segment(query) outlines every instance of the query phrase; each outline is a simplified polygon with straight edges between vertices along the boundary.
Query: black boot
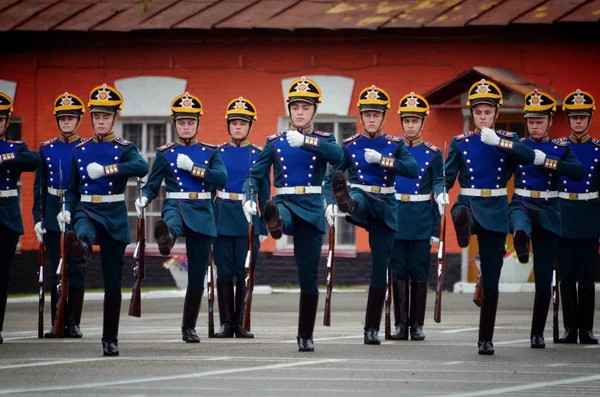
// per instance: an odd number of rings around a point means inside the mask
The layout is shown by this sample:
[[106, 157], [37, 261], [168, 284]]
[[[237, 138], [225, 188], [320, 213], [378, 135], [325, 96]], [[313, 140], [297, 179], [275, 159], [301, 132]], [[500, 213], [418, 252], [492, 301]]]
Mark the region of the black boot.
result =
[[391, 336], [391, 340], [408, 340], [408, 335], [409, 319], [408, 315], [409, 297], [409, 289], [407, 281], [401, 280], [393, 283], [393, 298], [395, 322], [395, 331]]
[[530, 247], [530, 235], [523, 230], [517, 230], [514, 235], [513, 242], [515, 250], [517, 254], [518, 259], [520, 263], [528, 263], [529, 259]]
[[577, 344], [578, 337], [577, 332], [577, 289], [575, 283], [560, 283], [561, 302], [563, 314], [563, 322], [565, 331], [559, 339], [558, 343]]
[[219, 310], [219, 314], [221, 326], [218, 332], [214, 334], [214, 338], [233, 338], [234, 334], [233, 329], [233, 312], [234, 308], [233, 283], [232, 281], [228, 281], [224, 282], [217, 282], [217, 291]]
[[5, 314], [7, 299], [8, 292], [7, 288], [3, 288], [0, 292], [0, 343], [1, 345], [3, 343], [3, 339], [1, 335], [1, 332], [3, 328], [3, 325]]
[[248, 330], [243, 329], [243, 320], [245, 313], [244, 303], [245, 297], [245, 280], [236, 280], [235, 302], [234, 323], [234, 333], [236, 338], [254, 338], [254, 335]]
[[483, 292], [480, 315], [478, 348], [479, 348], [478, 354], [483, 355], [494, 355], [493, 341], [492, 343], [493, 337], [499, 295], [497, 291], [492, 293], [484, 291]]
[[195, 328], [199, 312], [203, 293], [203, 289], [197, 290], [192, 290], [188, 289], [186, 292], [183, 311], [182, 330], [182, 340], [188, 343], [200, 343], [200, 338], [197, 334]]
[[68, 305], [67, 324], [65, 332], [65, 338], [82, 338], [82, 334], [80, 330], [80, 325], [84, 295], [84, 288], [76, 286], [69, 286], [68, 296]]
[[51, 322], [51, 326], [48, 332], [44, 334], [44, 338], [56, 338], [56, 337], [53, 332], [54, 330], [54, 326], [56, 315], [56, 310], [58, 299], [57, 291], [56, 290], [56, 286], [52, 285], [50, 292], [51, 296], [50, 302]]
[[593, 333], [593, 328], [595, 304], [595, 286], [593, 280], [592, 282], [586, 281], [588, 282], [579, 282], [578, 289], [578, 294], [579, 298], [578, 300], [579, 310], [578, 314], [579, 324], [579, 344], [598, 344], [598, 340]]
[[69, 231], [66, 235], [66, 240], [67, 250], [72, 257], [74, 261], [78, 266], [82, 267], [86, 267], [90, 259], [92, 250], [92, 245], [87, 237], [83, 237], [80, 239], [74, 231]]
[[339, 170], [334, 173], [332, 180], [332, 189], [335, 196], [338, 207], [340, 211], [345, 213], [352, 214], [356, 212], [358, 208], [355, 201], [350, 194], [349, 191], [346, 179], [342, 171]]
[[540, 296], [536, 294], [534, 300], [533, 313], [530, 338], [531, 344], [531, 348], [545, 348], [545, 342], [543, 334], [548, 314], [551, 296]]
[[425, 315], [427, 294], [428, 291], [426, 283], [422, 282], [411, 282], [410, 315], [410, 324], [411, 322], [410, 336], [411, 340], [421, 341], [425, 339], [425, 335], [423, 331], [423, 327]]
[[386, 288], [378, 288], [371, 286], [369, 288], [365, 319], [364, 334], [364, 344], [369, 344], [380, 345], [381, 342], [378, 336], [383, 309], [385, 301]]
[[460, 207], [453, 219], [456, 234], [459, 247], [464, 248], [468, 247], [471, 235], [469, 215], [466, 207]]
[[171, 227], [170, 228], [164, 220], [165, 219], [159, 218], [156, 223], [154, 231], [154, 236], [159, 248], [159, 252], [164, 256], [168, 256], [175, 242], [174, 231]]
[[103, 324], [102, 344], [103, 348], [103, 356], [119, 356], [118, 343], [118, 332], [120, 315], [121, 301], [121, 295], [113, 296], [109, 295], [105, 295], [104, 301]]
[[298, 332], [297, 341], [300, 352], [310, 352], [314, 351], [313, 334], [319, 297], [319, 295], [310, 295], [300, 292], [299, 311]]
[[277, 206], [273, 200], [268, 200], [265, 205], [265, 213], [264, 215], [267, 228], [269, 232], [274, 239], [280, 239], [283, 234], [283, 223], [280, 216]]

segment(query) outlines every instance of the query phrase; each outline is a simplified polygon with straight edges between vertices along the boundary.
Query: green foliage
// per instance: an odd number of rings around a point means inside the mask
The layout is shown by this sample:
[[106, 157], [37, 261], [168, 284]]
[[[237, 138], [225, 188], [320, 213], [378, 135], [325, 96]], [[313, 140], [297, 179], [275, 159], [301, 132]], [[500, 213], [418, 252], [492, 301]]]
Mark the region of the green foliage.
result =
[[149, 10], [150, 5], [152, 2], [152, 0], [139, 0], [139, 4], [140, 2], [142, 6], [142, 11], [144, 12], [148, 12]]

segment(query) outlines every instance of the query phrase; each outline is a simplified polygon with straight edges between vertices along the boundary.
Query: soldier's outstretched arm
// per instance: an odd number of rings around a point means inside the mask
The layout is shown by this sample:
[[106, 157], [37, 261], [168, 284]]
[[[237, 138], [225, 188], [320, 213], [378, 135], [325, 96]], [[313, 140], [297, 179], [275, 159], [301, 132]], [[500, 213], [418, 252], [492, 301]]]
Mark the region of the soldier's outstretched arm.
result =
[[576, 157], [571, 148], [567, 146], [565, 151], [561, 159], [547, 155], [543, 166], [544, 168], [555, 169], [561, 174], [573, 181], [579, 181], [583, 180], [585, 173], [583, 166]]
[[80, 200], [80, 178], [79, 171], [75, 157], [75, 150], [72, 155], [71, 167], [70, 176], [70, 180], [62, 183], [68, 183], [68, 188], [65, 193], [66, 211], [73, 213], [74, 208], [79, 204]]
[[334, 196], [332, 190], [332, 181], [334, 173], [339, 170], [343, 172], [347, 170], [349, 162], [350, 157], [349, 153], [346, 148], [342, 148], [343, 157], [341, 162], [331, 167], [330, 171], [324, 179], [323, 184], [323, 188], [325, 203], [327, 206], [335, 203]]
[[[142, 178], [148, 173], [149, 167], [147, 162], [138, 152], [137, 148], [131, 144], [126, 147], [120, 161], [117, 165], [117, 170], [116, 174], [128, 177], [138, 177]], [[111, 174], [114, 175], [115, 173]]]
[[148, 199], [148, 203], [152, 202], [158, 195], [160, 190], [161, 184], [167, 173], [170, 169], [168, 164], [165, 158], [162, 154], [160, 150], [157, 150], [155, 156], [155, 160], [153, 164], [151, 172], [142, 190], [142, 195]]
[[3, 156], [2, 162], [0, 162], [0, 167], [9, 170], [17, 169], [21, 171], [28, 172], [32, 172], [36, 170], [39, 166], [40, 160], [39, 156], [37, 152], [29, 151], [27, 145], [24, 143], [22, 143], [18, 151], [14, 153], [14, 156], [8, 156], [10, 153]]
[[[438, 150], [440, 151], [436, 152], [430, 165], [430, 174], [432, 186], [432, 193], [433, 191], [433, 185], [438, 178], [442, 178], [443, 159], [443, 155], [442, 150]], [[435, 202], [435, 198], [434, 196], [431, 208], [431, 212], [433, 219], [432, 233], [431, 236], [436, 237], [440, 237], [440, 224], [441, 216], [439, 211]]]
[[343, 152], [341, 147], [336, 142], [334, 134], [331, 134], [329, 137], [321, 139], [310, 137], [305, 137], [304, 144], [300, 148], [303, 150], [311, 152], [324, 159], [332, 165], [335, 165], [341, 162], [343, 158]]
[[[42, 221], [40, 211], [41, 205], [45, 202], [47, 195], [47, 170], [45, 161], [41, 161], [38, 168], [35, 173], [34, 190], [33, 189], [34, 200], [32, 208], [32, 212], [34, 223], [35, 224]], [[43, 159], [42, 148], [40, 145], [39, 153], [41, 158]]]
[[393, 168], [397, 175], [404, 177], [413, 179], [418, 177], [419, 171], [418, 165], [402, 141], [400, 141], [396, 150], [394, 153], [394, 157], [396, 160], [391, 162], [392, 166], [386, 165], [385, 157], [381, 157], [380, 166], [385, 169]]
[[264, 218], [264, 214], [265, 206], [266, 202], [270, 199], [270, 172], [268, 172], [266, 177], [263, 181], [258, 193], [258, 204], [260, 212], [260, 235], [268, 236], [268, 232]]
[[249, 178], [252, 178], [251, 182], [254, 190], [260, 190], [269, 176], [271, 166], [273, 162], [274, 148], [270, 141], [267, 139], [266, 143], [258, 159], [252, 167], [252, 175], [245, 178], [243, 186], [243, 190], [246, 194], [249, 190], [248, 186], [249, 184]]
[[[454, 137], [449, 148], [447, 158], [445, 162], [446, 182], [446, 190], [448, 191], [452, 188], [461, 169], [464, 165], [461, 156], [461, 154], [458, 148], [458, 143]], [[443, 178], [441, 173], [436, 179], [434, 183], [433, 192], [436, 197], [444, 191]]]
[[[216, 149], [212, 154], [208, 167], [205, 172], [199, 178], [203, 178], [205, 182], [211, 185], [218, 190], [223, 188], [227, 185], [228, 179], [227, 171], [218, 151]], [[203, 167], [200, 165], [194, 163], [194, 167]], [[191, 176], [195, 176], [193, 172]]]
[[512, 138], [504, 137], [500, 138], [500, 143], [496, 149], [501, 152], [506, 153], [508, 158], [514, 163], [522, 165], [527, 165], [532, 164], [535, 158], [535, 154], [533, 150], [520, 142], [519, 136], [515, 134]]

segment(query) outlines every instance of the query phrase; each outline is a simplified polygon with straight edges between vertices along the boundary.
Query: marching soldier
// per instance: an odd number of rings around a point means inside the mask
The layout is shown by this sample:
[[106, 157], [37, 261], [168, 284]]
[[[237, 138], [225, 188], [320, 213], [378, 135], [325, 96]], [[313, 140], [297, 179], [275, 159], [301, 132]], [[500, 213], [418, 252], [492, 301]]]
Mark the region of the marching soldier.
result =
[[13, 111], [13, 100], [7, 95], [0, 92], [0, 228], [0, 255], [2, 259], [0, 266], [0, 343], [4, 343], [1, 334], [5, 313], [11, 264], [15, 254], [20, 235], [24, 234], [23, 224], [21, 215], [17, 184], [22, 172], [34, 172], [39, 166], [39, 157], [37, 153], [29, 151], [25, 142], [6, 139], [6, 134]]
[[[295, 258], [300, 287], [299, 320], [297, 341], [300, 351], [314, 351], [313, 332], [318, 302], [317, 274], [321, 255], [322, 241], [325, 230], [325, 216], [322, 185], [328, 163], [335, 165], [342, 160], [342, 151], [336, 143], [334, 134], [313, 130], [312, 123], [322, 96], [319, 86], [312, 80], [303, 77], [292, 82], [288, 89], [286, 98], [291, 121], [290, 129], [268, 137], [265, 147], [253, 168], [248, 180], [256, 188], [260, 189], [267, 179], [272, 164], [274, 168], [274, 183], [276, 187], [276, 196], [265, 204], [265, 221], [272, 238], [279, 239], [284, 234], [293, 236]], [[247, 217], [257, 213], [255, 204], [248, 196], [243, 208]], [[249, 182], [244, 182], [244, 192], [248, 194]]]
[[142, 191], [142, 197], [135, 202], [138, 212], [159, 196], [160, 186], [164, 179], [166, 187], [166, 199], [163, 205], [161, 217], [156, 223], [154, 233], [161, 254], [168, 256], [178, 236], [184, 236], [188, 261], [188, 285], [183, 308], [182, 333], [182, 340], [188, 343], [199, 343], [200, 339], [195, 329], [204, 290], [204, 278], [206, 273], [211, 244], [217, 234], [212, 204], [212, 192], [225, 187], [227, 183], [227, 173], [216, 146], [198, 142], [196, 138], [199, 129], [200, 119], [203, 113], [202, 104], [198, 98], [186, 92], [173, 100], [171, 106], [171, 114], [178, 137], [177, 142], [168, 143], [158, 148], [150, 176]]
[[523, 144], [534, 150], [537, 156], [544, 158], [542, 165], [520, 165], [516, 168], [514, 181], [515, 191], [509, 206], [510, 226], [514, 236], [514, 246], [521, 264], [529, 261], [530, 241], [533, 248], [533, 256], [535, 280], [535, 293], [531, 331], [531, 348], [546, 348], [543, 334], [552, 295], [552, 275], [557, 242], [560, 231], [560, 208], [558, 198], [558, 191], [561, 175], [578, 181], [583, 178], [583, 168], [567, 144], [560, 140], [549, 140], [549, 130], [552, 124], [552, 117], [556, 109], [556, 103], [551, 96], [535, 89], [526, 95], [524, 109], [529, 138], [521, 140]]
[[597, 344], [598, 340], [593, 333], [593, 327], [595, 303], [595, 274], [598, 249], [598, 240], [600, 236], [600, 204], [598, 196], [600, 174], [597, 169], [600, 158], [600, 141], [589, 137], [589, 127], [595, 107], [594, 98], [588, 93], [578, 89], [565, 98], [563, 104], [572, 134], [567, 138], [561, 138], [567, 143], [584, 167], [584, 178], [580, 181], [574, 181], [566, 175], [562, 178], [559, 194], [561, 215], [561, 233], [559, 241], [557, 258], [561, 283], [560, 288], [562, 301], [565, 332], [560, 338], [559, 343], [577, 343], [577, 330], [579, 330], [579, 344]]
[[[459, 196], [452, 208], [451, 212], [459, 246], [464, 249], [469, 244], [471, 233], [477, 234], [483, 285], [483, 297], [481, 305], [478, 342], [479, 354], [486, 355], [494, 355], [493, 336], [498, 300], [498, 286], [505, 248], [506, 235], [509, 231], [508, 203], [506, 185], [512, 174], [514, 163], [528, 165], [535, 161], [536, 166], [543, 164], [543, 158], [534, 154], [533, 150], [520, 143], [518, 136], [514, 133], [493, 129], [502, 103], [502, 94], [497, 85], [488, 80], [483, 79], [470, 87], [469, 91], [467, 105], [471, 110], [475, 131], [467, 132], [452, 139], [446, 163], [446, 173], [447, 189], [451, 189], [457, 178], [461, 189]], [[448, 194], [444, 192], [443, 179], [438, 176], [434, 190], [440, 213], [444, 205], [449, 204]]]
[[[60, 133], [59, 137], [54, 138], [41, 144], [39, 149], [40, 159], [40, 167], [36, 172], [34, 190], [34, 202], [32, 212], [35, 225], [34, 229], [39, 241], [44, 242], [51, 267], [51, 318], [53, 326], [48, 333], [44, 334], [45, 338], [55, 338], [54, 325], [58, 300], [57, 290], [58, 280], [56, 273], [60, 259], [60, 242], [61, 232], [56, 218], [61, 209], [60, 195], [62, 190], [68, 188], [70, 176], [73, 149], [83, 141], [78, 134], [78, 129], [85, 111], [83, 101], [75, 95], [66, 92], [56, 98], [54, 105], [54, 113]], [[80, 323], [84, 296], [85, 278], [85, 269], [76, 265], [70, 257], [68, 264], [68, 274], [69, 284], [67, 302], [67, 309], [64, 335], [68, 338], [81, 338]], [[62, 175], [58, 172], [62, 166]], [[41, 207], [44, 212], [42, 220]]]
[[[248, 138], [254, 123], [257, 119], [257, 111], [253, 103], [247, 99], [240, 97], [229, 102], [225, 115], [230, 141], [218, 145], [218, 150], [227, 170], [228, 181], [226, 186], [218, 192], [213, 206], [217, 223], [217, 236], [213, 245], [213, 256], [217, 269], [217, 291], [221, 328], [214, 336], [218, 338], [229, 338], [234, 336], [240, 338], [253, 338], [253, 334], [243, 329], [242, 324], [244, 313], [245, 281], [245, 260], [248, 248], [248, 223], [254, 223], [255, 237], [254, 252], [257, 253], [260, 247], [260, 243], [266, 239], [267, 231], [264, 222], [256, 217], [246, 219], [243, 211], [242, 202], [245, 196], [242, 192], [244, 180], [251, 172], [263, 149], [259, 145], [249, 143]], [[264, 206], [270, 195], [270, 183], [268, 174], [260, 189], [259, 196], [260, 213], [264, 215]], [[234, 277], [235, 279], [235, 299], [234, 296]], [[254, 255], [255, 264], [257, 255]]]
[[[391, 257], [398, 226], [398, 215], [394, 185], [397, 175], [415, 179], [418, 175], [418, 166], [399, 137], [384, 134], [383, 129], [386, 114], [391, 105], [389, 95], [382, 89], [373, 85], [361, 91], [357, 105], [364, 131], [343, 141], [343, 161], [333, 167], [325, 183], [328, 219], [331, 224], [338, 207], [341, 212], [346, 213], [348, 221], [366, 229], [369, 233], [369, 243], [372, 256], [371, 275], [364, 326], [364, 344], [381, 344], [378, 334], [386, 292], [387, 278], [387, 268]], [[343, 172], [347, 170], [349, 174], [350, 190]], [[331, 196], [335, 196], [336, 205]]]
[[57, 217], [59, 224], [74, 222], [74, 231], [69, 231], [66, 236], [67, 250], [79, 266], [86, 266], [91, 254], [93, 244], [99, 244], [105, 294], [104, 299], [102, 345], [104, 356], [118, 356], [118, 332], [121, 303], [121, 283], [126, 245], [130, 243], [130, 237], [127, 211], [124, 194], [129, 177], [144, 177], [148, 171], [148, 164], [139, 154], [135, 145], [121, 138], [115, 137], [113, 130], [123, 103], [122, 95], [114, 88], [104, 84], [91, 90], [88, 106], [91, 114], [94, 133], [93, 138], [77, 145], [72, 154], [69, 189], [66, 193], [66, 213], [59, 212]]
[[[398, 212], [398, 224], [391, 261], [393, 280], [393, 291], [395, 322], [396, 328], [391, 337], [394, 340], [408, 340], [410, 325], [410, 340], [424, 340], [423, 326], [426, 307], [428, 272], [429, 274], [431, 241], [439, 236], [439, 212], [432, 199], [433, 184], [442, 172], [443, 163], [441, 150], [430, 143], [423, 141], [422, 132], [426, 118], [429, 113], [429, 105], [424, 97], [412, 92], [401, 99], [398, 112], [404, 133], [404, 145], [418, 164], [419, 172], [418, 178], [412, 179], [396, 175], [395, 183]], [[409, 276], [411, 281], [409, 294]]]

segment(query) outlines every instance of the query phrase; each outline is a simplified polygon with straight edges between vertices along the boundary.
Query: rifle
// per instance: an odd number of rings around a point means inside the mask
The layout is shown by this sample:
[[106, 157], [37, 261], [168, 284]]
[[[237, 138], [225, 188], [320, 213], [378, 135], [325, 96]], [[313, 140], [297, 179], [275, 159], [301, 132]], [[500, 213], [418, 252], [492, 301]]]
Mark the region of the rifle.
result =
[[[133, 256], [136, 262], [136, 263], [133, 269], [133, 274], [136, 279], [133, 286], [128, 315], [139, 318], [141, 315], [141, 285], [143, 280], [145, 280], [145, 213], [144, 208], [142, 208], [137, 223], [137, 244]], [[139, 200], [142, 196], [141, 179], [137, 177], [137, 194]]]
[[475, 290], [473, 296], [473, 302], [474, 302], [476, 306], [480, 307], [481, 306], [482, 294], [482, 279], [481, 270], [476, 281]]
[[[64, 337], [65, 324], [65, 316], [68, 292], [68, 257], [66, 239], [66, 224], [63, 223], [61, 227], [60, 248], [60, 259], [56, 274], [57, 274], [58, 278], [57, 292], [58, 298], [56, 309], [55, 321], [53, 325], [53, 334], [55, 337], [62, 338]], [[59, 163], [59, 191], [60, 191], [59, 195], [63, 216], [66, 211], [65, 194], [64, 190], [62, 188], [62, 162]]]
[[559, 343], [559, 324], [558, 322], [559, 318], [560, 292], [559, 282], [558, 267], [555, 262], [553, 269], [553, 284], [552, 289], [553, 311], [553, 343]]
[[[245, 268], [246, 272], [245, 283], [244, 314], [242, 323], [242, 327], [244, 330], [249, 332], [251, 329], [251, 310], [253, 294], [254, 284], [255, 241], [255, 230], [252, 218], [248, 226], [248, 248], [245, 263]], [[250, 199], [252, 200], [254, 195], [253, 192], [253, 188], [251, 176], [252, 168], [250, 168], [249, 186], [249, 191]]]
[[323, 326], [331, 326], [331, 301], [332, 293], [334, 282], [334, 272], [335, 250], [335, 235], [336, 231], [334, 222], [334, 225], [330, 226], [329, 233], [329, 251], [327, 261], [327, 289], [325, 301], [325, 306]]
[[214, 328], [214, 291], [215, 287], [214, 283], [213, 266], [213, 262], [212, 258], [213, 254], [212, 246], [209, 253], [207, 273], [208, 271], [208, 279], [207, 283], [208, 291], [208, 337], [213, 338], [215, 333]]
[[[446, 227], [445, 206], [444, 204], [440, 222], [440, 236], [437, 255], [437, 273], [436, 294], [434, 310], [434, 322], [441, 323], [441, 313], [442, 297], [445, 275], [445, 245]], [[446, 179], [445, 158], [443, 157], [442, 179], [443, 181], [443, 194], [446, 195]], [[446, 156], [448, 156], [446, 152], [447, 148], [445, 143], [444, 151]]]
[[392, 265], [388, 264], [387, 271], [387, 284], [385, 300], [385, 340], [391, 340], [391, 317], [392, 283], [391, 266]]
[[[42, 234], [42, 240], [39, 244], [39, 267], [38, 276], [39, 292], [38, 315], [38, 338], [42, 339], [43, 337], [44, 307], [45, 303], [45, 283], [44, 279], [45, 255], [45, 250], [43, 238]], [[40, 217], [43, 230], [44, 218], [44, 207], [42, 203], [44, 199], [42, 186], [40, 182]]]

